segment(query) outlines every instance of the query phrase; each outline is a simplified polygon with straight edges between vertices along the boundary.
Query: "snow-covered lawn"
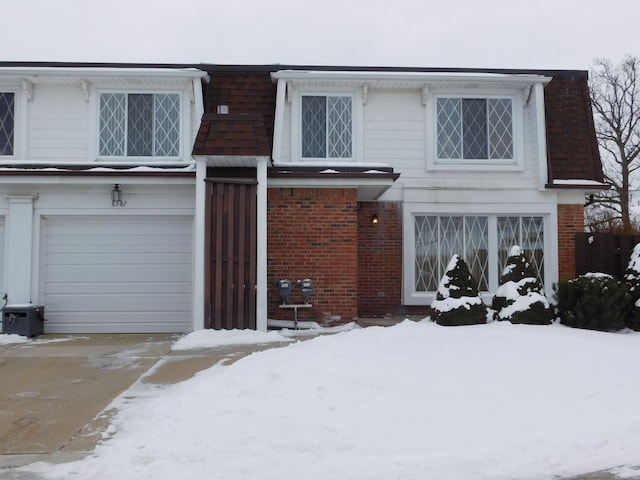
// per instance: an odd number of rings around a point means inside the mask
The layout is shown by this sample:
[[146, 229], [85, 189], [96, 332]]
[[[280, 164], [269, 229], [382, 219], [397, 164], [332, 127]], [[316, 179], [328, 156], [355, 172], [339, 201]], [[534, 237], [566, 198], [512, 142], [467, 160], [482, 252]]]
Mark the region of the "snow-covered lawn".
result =
[[[38, 464], [27, 467], [53, 479], [224, 479], [237, 480], [404, 479], [453, 480], [548, 479], [622, 465], [640, 465], [640, 333], [614, 334], [572, 329], [558, 325], [544, 326], [512, 325], [506, 322], [462, 327], [440, 327], [429, 321], [404, 322], [392, 328], [370, 327], [317, 338], [254, 354], [228, 366], [215, 366], [180, 384], [150, 389], [132, 403], [125, 395], [114, 403], [120, 410], [114, 421], [115, 435], [97, 448], [94, 455], [79, 462], [54, 466]], [[246, 331], [247, 337], [261, 342], [262, 335]], [[216, 345], [216, 335], [208, 334], [210, 345]], [[192, 340], [203, 346], [201, 337]]]

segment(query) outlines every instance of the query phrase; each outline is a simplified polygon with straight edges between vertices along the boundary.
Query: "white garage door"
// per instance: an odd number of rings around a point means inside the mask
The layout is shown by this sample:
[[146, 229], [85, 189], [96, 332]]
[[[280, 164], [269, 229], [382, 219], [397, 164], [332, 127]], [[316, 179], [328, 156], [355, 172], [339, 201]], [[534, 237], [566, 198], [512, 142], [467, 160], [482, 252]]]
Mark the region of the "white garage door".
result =
[[192, 329], [192, 217], [48, 217], [43, 226], [45, 245], [43, 287], [46, 322], [45, 331], [49, 333], [111, 333], [184, 332]]
[[5, 217], [0, 217], [0, 302], [2, 296], [6, 293], [4, 285], [4, 274], [5, 254], [4, 256], [5, 248]]

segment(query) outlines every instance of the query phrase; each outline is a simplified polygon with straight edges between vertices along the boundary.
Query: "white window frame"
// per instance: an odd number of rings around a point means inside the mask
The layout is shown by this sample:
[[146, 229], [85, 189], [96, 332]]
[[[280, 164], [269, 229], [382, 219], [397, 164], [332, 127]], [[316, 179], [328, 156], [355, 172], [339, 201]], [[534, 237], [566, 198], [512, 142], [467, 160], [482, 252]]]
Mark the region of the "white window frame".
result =
[[[427, 131], [426, 139], [427, 145], [427, 170], [474, 171], [518, 171], [523, 170], [524, 146], [523, 120], [524, 115], [522, 91], [503, 90], [480, 94], [459, 90], [439, 90], [429, 94], [425, 108]], [[437, 101], [444, 98], [477, 99], [511, 99], [512, 115], [512, 150], [513, 158], [509, 159], [440, 159], [437, 152], [438, 140]]]
[[[490, 303], [493, 295], [497, 289], [501, 272], [498, 271], [498, 217], [527, 217], [531, 216], [542, 217], [544, 236], [544, 286], [548, 295], [552, 295], [552, 286], [557, 280], [557, 248], [552, 247], [557, 244], [557, 237], [555, 215], [550, 209], [546, 208], [515, 212], [508, 209], [508, 205], [495, 209], [497, 211], [471, 209], [456, 207], [452, 205], [413, 205], [405, 204], [405, 209], [403, 221], [403, 243], [404, 247], [403, 272], [403, 304], [410, 305], [430, 305], [435, 297], [435, 291], [431, 292], [415, 291], [415, 218], [421, 216], [456, 217], [465, 216], [470, 217], [474, 216], [487, 217], [488, 221], [487, 241], [488, 247], [488, 274], [489, 290], [480, 292], [481, 296], [486, 302]], [[461, 255], [465, 252], [455, 252]]]
[[[176, 161], [185, 159], [185, 145], [189, 145], [188, 133], [186, 129], [188, 114], [188, 106], [189, 102], [185, 101], [186, 96], [184, 90], [176, 89], [136, 89], [127, 88], [123, 89], [97, 89], [93, 98], [92, 118], [95, 123], [94, 134], [95, 136], [92, 142], [95, 153], [95, 157], [100, 161], [118, 162], [119, 161], [140, 163]], [[163, 95], [167, 94], [172, 95], [178, 95], [179, 99], [179, 117], [178, 154], [175, 156], [131, 156], [127, 155], [117, 156], [112, 156], [100, 155], [99, 149], [101, 120], [100, 117], [100, 111], [101, 99], [103, 94], [118, 94], [123, 95], [140, 94]]]
[[[292, 103], [291, 107], [294, 120], [291, 123], [292, 155], [291, 157], [293, 161], [300, 161], [308, 163], [315, 162], [319, 162], [323, 163], [332, 162], [340, 163], [345, 162], [355, 162], [359, 160], [361, 155], [362, 123], [362, 96], [361, 89], [346, 89], [334, 90], [325, 88], [321, 89], [306, 88], [304, 89], [296, 90], [292, 97]], [[302, 157], [302, 96], [350, 97], [352, 106], [351, 125], [351, 157], [338, 158], [326, 157]]]
[[24, 111], [26, 103], [23, 98], [24, 94], [21, 88], [13, 87], [6, 88], [4, 87], [0, 87], [0, 93], [12, 93], [14, 96], [14, 121], [13, 144], [13, 155], [0, 155], [0, 161], [9, 160], [18, 160], [23, 157], [24, 147], [24, 134], [26, 127], [25, 121], [26, 119], [26, 112]]

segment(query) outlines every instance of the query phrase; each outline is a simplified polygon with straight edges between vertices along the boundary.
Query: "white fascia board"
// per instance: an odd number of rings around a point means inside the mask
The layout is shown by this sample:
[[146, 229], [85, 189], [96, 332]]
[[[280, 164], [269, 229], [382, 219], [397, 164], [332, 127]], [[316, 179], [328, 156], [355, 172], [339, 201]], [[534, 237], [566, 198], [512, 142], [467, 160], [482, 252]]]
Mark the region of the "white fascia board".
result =
[[93, 77], [154, 77], [191, 78], [204, 78], [208, 80], [209, 76], [207, 72], [196, 68], [147, 68], [103, 67], [0, 67], [0, 76], [20, 76], [24, 77], [31, 76], [76, 77], [88, 78]]
[[121, 183], [125, 180], [131, 183], [155, 185], [194, 185], [196, 181], [195, 176], [184, 177], [184, 176], [175, 177], [171, 176], [150, 176], [128, 175], [125, 171], [121, 174], [116, 176], [86, 175], [38, 175], [34, 173], [22, 175], [12, 175], [6, 176], [0, 175], [0, 188], [9, 185], [83, 185], [97, 184], [95, 185]]
[[281, 70], [271, 74], [273, 80], [302, 81], [344, 81], [368, 83], [375, 82], [412, 82], [418, 84], [461, 82], [468, 83], [516, 83], [525, 85], [539, 83], [547, 84], [553, 78], [538, 74], [479, 73], [469, 72], [452, 73], [448, 72], [411, 72], [359, 71], [332, 71], [310, 70]]

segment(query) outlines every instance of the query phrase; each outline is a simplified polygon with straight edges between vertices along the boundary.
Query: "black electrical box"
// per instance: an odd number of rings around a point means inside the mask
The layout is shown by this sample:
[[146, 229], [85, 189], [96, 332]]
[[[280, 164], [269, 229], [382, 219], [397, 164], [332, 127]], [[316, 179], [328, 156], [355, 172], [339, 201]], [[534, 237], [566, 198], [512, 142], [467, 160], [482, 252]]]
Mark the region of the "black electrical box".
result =
[[20, 306], [17, 305], [13, 306], [7, 306], [3, 308], [2, 327], [3, 334], [15, 334], [31, 338], [44, 334], [44, 306], [38, 305], [28, 305]]

